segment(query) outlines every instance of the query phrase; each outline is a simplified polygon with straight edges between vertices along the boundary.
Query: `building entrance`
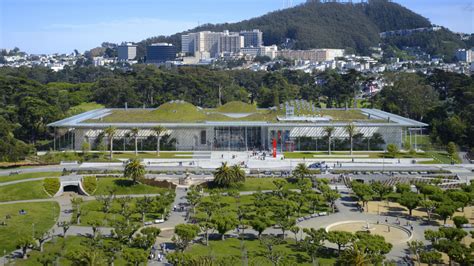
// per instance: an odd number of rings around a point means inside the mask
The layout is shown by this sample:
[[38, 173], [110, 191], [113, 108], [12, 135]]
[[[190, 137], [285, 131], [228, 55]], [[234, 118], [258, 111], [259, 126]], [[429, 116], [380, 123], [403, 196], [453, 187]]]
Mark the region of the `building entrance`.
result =
[[214, 127], [214, 142], [213, 149], [220, 151], [244, 151], [256, 149], [257, 150], [262, 147], [262, 131], [260, 127]]

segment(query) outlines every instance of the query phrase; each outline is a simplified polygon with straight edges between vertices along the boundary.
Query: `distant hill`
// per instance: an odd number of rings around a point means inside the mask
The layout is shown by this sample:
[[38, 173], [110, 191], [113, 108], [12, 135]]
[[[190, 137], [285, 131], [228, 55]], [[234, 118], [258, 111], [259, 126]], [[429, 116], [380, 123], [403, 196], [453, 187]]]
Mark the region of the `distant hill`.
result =
[[317, 1], [308, 2], [289, 9], [280, 10], [258, 17], [236, 23], [208, 24], [180, 33], [169, 36], [160, 36], [147, 39], [139, 43], [138, 56], [144, 56], [146, 45], [156, 42], [170, 42], [180, 48], [180, 37], [183, 33], [208, 30], [213, 31], [229, 30], [234, 31], [257, 29], [263, 30], [265, 45], [282, 44], [288, 38], [293, 40], [295, 49], [325, 48], [339, 48], [352, 49], [360, 53], [366, 53], [369, 47], [376, 45], [380, 42], [379, 33], [385, 31], [426, 27], [431, 25], [429, 20], [398, 4], [383, 0], [373, 0], [368, 3], [321, 3]]
[[454, 52], [460, 48], [469, 48], [474, 46], [474, 37], [464, 41], [457, 35], [445, 28], [437, 32], [416, 33], [411, 35], [391, 37], [382, 40], [379, 35], [380, 32], [407, 29], [423, 28], [433, 26], [428, 19], [396, 3], [385, 0], [371, 0], [367, 3], [322, 3], [316, 0], [291, 8], [271, 12], [262, 16], [235, 23], [211, 24], [206, 24], [187, 31], [168, 36], [161, 36], [149, 38], [138, 43], [138, 57], [144, 57], [147, 45], [158, 42], [168, 42], [174, 44], [180, 51], [181, 45], [181, 35], [191, 32], [204, 31], [220, 31], [227, 30], [234, 31], [258, 29], [263, 30], [264, 45], [283, 45], [287, 39], [291, 39], [291, 49], [339, 48], [363, 54], [369, 54], [369, 48], [380, 43], [386, 46], [394, 46], [400, 49], [407, 46], [412, 47], [418, 47], [432, 56], [441, 57], [448, 61], [453, 61]]

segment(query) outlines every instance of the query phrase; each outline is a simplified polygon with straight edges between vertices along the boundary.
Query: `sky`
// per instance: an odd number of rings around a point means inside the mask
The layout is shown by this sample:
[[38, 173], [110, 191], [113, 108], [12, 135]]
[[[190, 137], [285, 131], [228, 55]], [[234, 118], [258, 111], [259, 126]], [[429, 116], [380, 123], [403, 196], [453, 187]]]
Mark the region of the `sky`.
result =
[[[288, 0], [106, 0], [0, 0], [0, 48], [6, 48], [10, 49], [17, 47], [29, 53], [68, 53], [76, 49], [83, 51], [99, 46], [103, 42], [139, 41], [146, 38], [159, 35], [168, 35], [198, 26], [199, 24], [208, 23], [234, 22], [262, 15], [268, 12], [283, 8]], [[444, 26], [454, 31], [459, 32], [474, 33], [474, 0], [394, 0], [429, 19], [432, 23]], [[305, 0], [293, 0], [293, 4], [305, 3]]]

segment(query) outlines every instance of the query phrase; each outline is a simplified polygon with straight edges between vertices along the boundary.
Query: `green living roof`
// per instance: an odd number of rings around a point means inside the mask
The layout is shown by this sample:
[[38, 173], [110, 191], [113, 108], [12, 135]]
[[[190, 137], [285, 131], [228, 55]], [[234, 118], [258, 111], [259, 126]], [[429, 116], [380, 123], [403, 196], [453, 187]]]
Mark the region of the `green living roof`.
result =
[[[253, 105], [240, 102], [230, 102], [217, 108], [202, 109], [186, 102], [178, 101], [166, 103], [155, 109], [110, 109], [106, 115], [85, 120], [84, 123], [203, 123], [207, 121], [225, 122], [234, 121], [255, 121], [278, 122], [277, 116], [285, 116], [285, 110], [265, 109], [258, 109]], [[370, 119], [360, 110], [319, 109], [313, 112], [307, 110], [301, 113], [295, 115], [308, 115], [330, 117], [332, 121], [336, 122], [351, 121], [367, 121]], [[377, 122], [377, 120], [371, 119], [370, 122]]]

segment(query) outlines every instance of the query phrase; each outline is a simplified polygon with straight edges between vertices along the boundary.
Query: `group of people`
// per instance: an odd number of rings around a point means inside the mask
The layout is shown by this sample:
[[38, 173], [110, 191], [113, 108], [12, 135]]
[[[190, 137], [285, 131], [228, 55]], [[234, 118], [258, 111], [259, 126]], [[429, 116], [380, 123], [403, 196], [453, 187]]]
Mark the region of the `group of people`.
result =
[[[414, 228], [410, 221], [407, 221], [406, 226], [407, 227], [412, 231], [414, 230]], [[401, 225], [401, 222], [399, 218], [397, 217], [394, 224], [395, 224], [399, 226]], [[388, 217], [385, 218], [385, 223], [388, 224], [389, 222]], [[377, 219], [377, 224], [379, 224], [379, 222]], [[390, 232], [390, 229], [389, 230]]]
[[164, 260], [166, 252], [167, 252], [166, 243], [162, 243], [161, 245], [160, 243], [161, 251], [158, 251], [156, 255], [155, 254], [156, 249], [154, 245], [152, 248], [152, 250], [149, 257], [150, 260], [154, 260], [156, 256], [156, 259], [157, 261], [162, 262]]

